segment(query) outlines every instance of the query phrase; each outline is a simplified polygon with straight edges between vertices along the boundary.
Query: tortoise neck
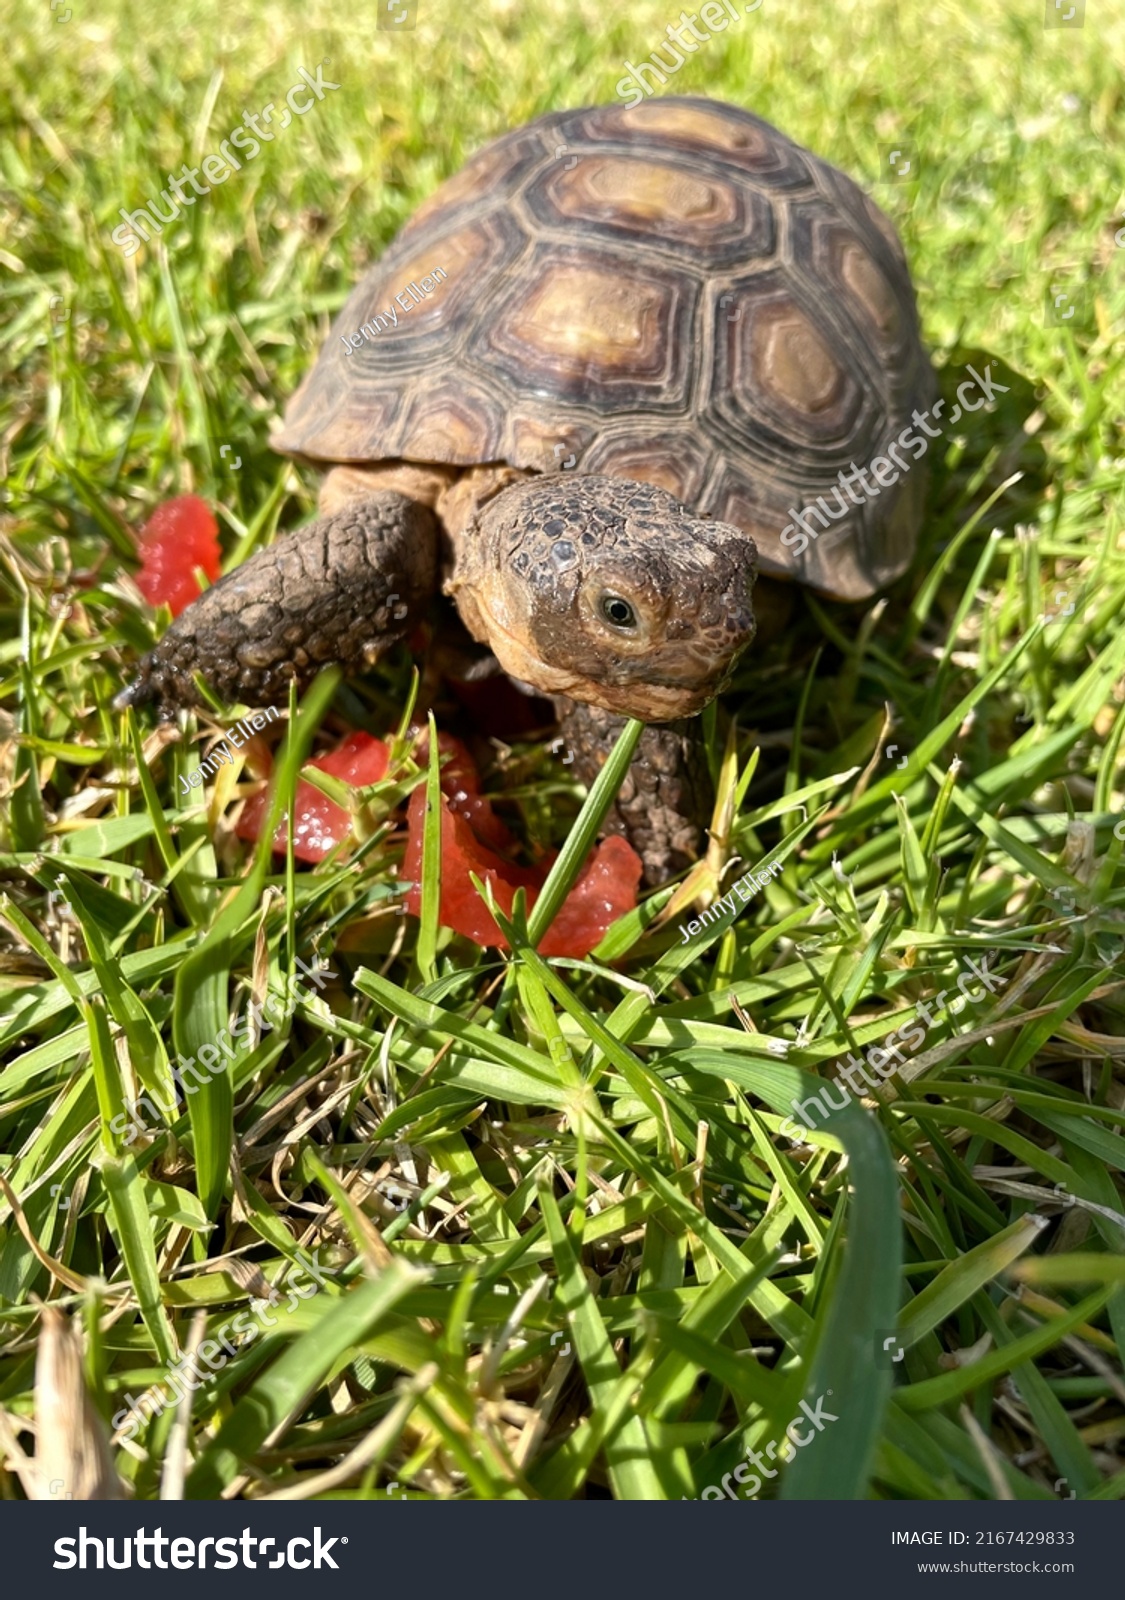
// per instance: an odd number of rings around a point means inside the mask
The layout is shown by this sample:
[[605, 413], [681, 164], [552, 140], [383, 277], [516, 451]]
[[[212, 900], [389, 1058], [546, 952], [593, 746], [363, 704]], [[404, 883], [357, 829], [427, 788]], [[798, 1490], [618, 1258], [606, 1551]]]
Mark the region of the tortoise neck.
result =
[[342, 464], [331, 467], [322, 484], [318, 501], [321, 516], [333, 515], [358, 501], [383, 492], [396, 492], [434, 510], [440, 496], [462, 476], [464, 469], [456, 466], [391, 461], [375, 465]]
[[462, 470], [455, 481], [450, 484], [439, 494], [435, 509], [455, 553], [460, 540], [478, 512], [484, 505], [509, 486], [539, 475], [528, 471], [495, 464]]

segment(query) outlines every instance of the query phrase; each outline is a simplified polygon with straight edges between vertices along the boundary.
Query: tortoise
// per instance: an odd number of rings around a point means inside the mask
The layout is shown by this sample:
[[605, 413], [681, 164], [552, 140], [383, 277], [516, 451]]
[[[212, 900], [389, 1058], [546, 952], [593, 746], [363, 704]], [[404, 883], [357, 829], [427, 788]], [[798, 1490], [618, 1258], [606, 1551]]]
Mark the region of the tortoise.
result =
[[168, 629], [118, 704], [155, 700], [162, 717], [197, 701], [196, 671], [227, 701], [278, 705], [330, 660], [357, 671], [406, 638], [442, 586], [469, 632], [517, 682], [552, 697], [579, 776], [590, 781], [627, 716], [649, 723], [607, 826], [630, 837], [652, 883], [698, 855], [709, 796], [693, 718], [720, 690], [755, 633], [754, 582], [759, 611], [777, 602], [771, 579], [794, 580], [837, 600], [864, 601], [902, 574], [913, 555], [925, 484], [910, 435], [935, 393], [903, 250], [891, 222], [849, 178], [746, 110], [702, 97], [671, 97], [547, 114], [491, 142], [422, 204], [346, 301], [314, 366], [291, 400], [274, 447], [326, 470], [316, 522], [279, 538], [202, 595]]

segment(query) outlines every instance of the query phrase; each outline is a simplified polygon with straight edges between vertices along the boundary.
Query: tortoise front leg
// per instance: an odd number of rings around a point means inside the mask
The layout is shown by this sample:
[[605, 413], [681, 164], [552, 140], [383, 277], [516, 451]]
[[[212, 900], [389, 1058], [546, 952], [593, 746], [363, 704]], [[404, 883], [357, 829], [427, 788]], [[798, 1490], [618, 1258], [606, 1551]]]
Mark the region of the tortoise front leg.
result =
[[282, 537], [219, 581], [183, 611], [140, 664], [137, 677], [113, 702], [118, 709], [155, 699], [160, 717], [171, 718], [179, 708], [201, 703], [192, 676], [198, 672], [222, 700], [256, 705], [285, 704], [292, 680], [303, 690], [324, 664], [335, 663], [354, 671], [369, 665], [411, 630], [435, 594], [438, 582], [439, 528], [432, 510], [396, 492], [380, 492]]
[[[713, 789], [696, 717], [665, 724], [647, 724], [617, 799], [604, 821], [605, 830], [624, 835], [643, 860], [645, 882], [651, 885], [662, 883], [697, 860], [705, 847], [705, 829], [712, 813]], [[594, 781], [625, 724], [624, 717], [562, 697], [553, 697], [563, 739], [573, 759], [575, 773], [587, 786]]]

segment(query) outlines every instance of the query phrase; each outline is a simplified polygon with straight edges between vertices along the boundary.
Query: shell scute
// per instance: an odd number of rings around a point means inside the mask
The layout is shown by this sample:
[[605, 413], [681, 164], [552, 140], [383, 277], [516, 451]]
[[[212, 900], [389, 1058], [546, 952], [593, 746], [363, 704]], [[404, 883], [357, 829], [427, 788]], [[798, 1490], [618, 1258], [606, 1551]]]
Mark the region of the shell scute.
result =
[[608, 417], [615, 412], [660, 408], [682, 411], [689, 401], [691, 368], [690, 333], [695, 306], [695, 285], [670, 270], [651, 268], [642, 275], [628, 270], [626, 257], [604, 249], [549, 246], [536, 249], [524, 281], [510, 288], [503, 305], [492, 318], [483, 319], [469, 341], [469, 355], [501, 372], [516, 395], [539, 396], [545, 391], [559, 400], [581, 403]]
[[[696, 97], [669, 97], [547, 115], [488, 144], [425, 201], [347, 300], [316, 365], [291, 401], [277, 447], [315, 460], [372, 464], [394, 460], [602, 473], [667, 488], [692, 510], [742, 526], [758, 542], [763, 569], [845, 598], [869, 595], [906, 568], [917, 532], [924, 469], [860, 503], [838, 492], [842, 475], [879, 457], [936, 393], [901, 245], [890, 221], [851, 180], [748, 111]], [[826, 496], [837, 513], [800, 554], [781, 538], [793, 516]]]

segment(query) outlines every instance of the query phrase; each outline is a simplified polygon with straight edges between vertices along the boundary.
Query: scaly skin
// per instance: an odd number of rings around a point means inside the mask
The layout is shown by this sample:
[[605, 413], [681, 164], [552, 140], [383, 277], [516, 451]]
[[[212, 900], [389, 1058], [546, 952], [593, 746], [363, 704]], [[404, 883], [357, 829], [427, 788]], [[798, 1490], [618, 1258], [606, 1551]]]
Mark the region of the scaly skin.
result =
[[[455, 533], [452, 590], [468, 626], [511, 667], [489, 622], [494, 607], [529, 648], [515, 668], [540, 691], [572, 686], [584, 703], [558, 692], [553, 698], [578, 777], [593, 782], [624, 723], [616, 705], [651, 717], [606, 827], [627, 837], [641, 857], [648, 883], [660, 883], [698, 857], [710, 808], [711, 786], [694, 722], [669, 720], [710, 700], [755, 626], [749, 597], [755, 569], [754, 544], [737, 530], [691, 517], [668, 493], [646, 484], [555, 476], [503, 488]], [[394, 490], [371, 491], [361, 474], [353, 474], [356, 500], [307, 527], [283, 536], [212, 587], [183, 612], [140, 665], [137, 680], [115, 701], [118, 706], [154, 701], [163, 719], [200, 702], [195, 673], [227, 703], [286, 704], [291, 680], [302, 689], [327, 662], [360, 671], [407, 634], [438, 591], [442, 528], [432, 510]], [[606, 589], [628, 596], [639, 620], [635, 634], [616, 632], [599, 621], [596, 598]], [[561, 663], [562, 683], [535, 681], [544, 657]], [[652, 687], [656, 699], [650, 709], [633, 702]], [[613, 706], [585, 703], [605, 693]]]
[[369, 665], [407, 634], [428, 608], [438, 585], [439, 527], [432, 511], [398, 493], [384, 492], [363, 499], [303, 529], [286, 534], [214, 585], [183, 611], [139, 666], [137, 679], [114, 701], [118, 707], [155, 700], [160, 718], [171, 719], [179, 709], [202, 703], [192, 676], [199, 673], [224, 702], [284, 706], [293, 680], [302, 690], [325, 664], [334, 662], [353, 672]]
[[[699, 858], [704, 846], [704, 831], [712, 812], [713, 791], [705, 753], [694, 718], [646, 726], [617, 798], [603, 825], [608, 832], [623, 834], [643, 860], [645, 883], [658, 886]], [[554, 702], [562, 734], [576, 774], [587, 787], [594, 782], [625, 724], [625, 719], [604, 710], [556, 696]]]
[[[753, 639], [756, 625], [750, 596], [757, 569], [757, 549], [749, 536], [733, 526], [696, 517], [669, 492], [652, 484], [594, 475], [557, 473], [528, 478], [489, 498], [454, 541], [456, 567], [445, 591], [453, 595], [469, 632], [491, 648], [507, 671], [544, 694], [560, 695], [649, 722], [664, 723], [697, 713], [718, 694], [739, 654]], [[614, 626], [603, 610], [607, 604], [625, 607], [632, 619], [626, 626]]]

